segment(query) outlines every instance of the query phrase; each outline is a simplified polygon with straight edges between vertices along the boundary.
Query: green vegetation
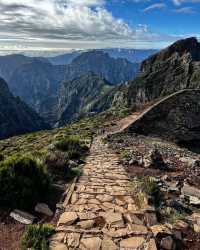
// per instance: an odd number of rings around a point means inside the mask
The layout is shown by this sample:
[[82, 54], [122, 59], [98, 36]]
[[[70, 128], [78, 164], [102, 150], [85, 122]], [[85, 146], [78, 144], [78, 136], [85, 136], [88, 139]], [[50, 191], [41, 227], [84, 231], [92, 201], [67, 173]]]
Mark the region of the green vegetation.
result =
[[159, 216], [161, 219], [162, 220], [166, 221], [172, 224], [176, 223], [176, 221], [180, 220], [184, 220], [184, 219], [186, 215], [185, 213], [178, 211], [170, 207], [164, 207], [166, 208], [159, 209], [158, 212]]
[[158, 205], [160, 197], [160, 194], [159, 189], [155, 180], [151, 177], [145, 177], [141, 178], [138, 178], [132, 182], [132, 186], [131, 188], [134, 192], [135, 198], [138, 202], [139, 207], [143, 207], [143, 205], [147, 205], [148, 204], [148, 200], [147, 202], [148, 197], [151, 198], [153, 204], [156, 206]]
[[46, 195], [47, 197], [52, 189], [51, 183], [57, 181], [62, 181], [67, 182], [76, 176], [81, 175], [82, 170], [80, 169], [79, 164], [85, 157], [89, 149], [92, 139], [102, 127], [109, 127], [110, 121], [114, 121], [118, 119], [118, 113], [114, 114], [111, 112], [106, 112], [90, 117], [84, 118], [77, 122], [70, 124], [62, 128], [45, 131], [41, 131], [14, 137], [0, 141], [0, 149], [1, 153], [0, 158], [0, 204], [8, 207], [28, 210], [33, 208], [36, 202], [45, 202]]
[[54, 229], [51, 225], [45, 224], [41, 225], [29, 225], [26, 229], [23, 235], [22, 240], [22, 249], [27, 250], [25, 249], [38, 250], [47, 250], [49, 249], [48, 244], [48, 238], [54, 233]]
[[60, 140], [55, 143], [55, 148], [61, 151], [67, 152], [66, 153], [66, 157], [67, 155], [68, 159], [75, 159], [79, 158], [83, 155], [88, 151], [88, 147], [86, 145], [81, 139], [79, 136], [70, 135], [72, 136], [65, 137], [65, 138]]
[[15, 155], [10, 157], [5, 160], [0, 162], [0, 203], [6, 206], [13, 207], [13, 208], [17, 207], [23, 209], [28, 209], [35, 205], [36, 202], [42, 200], [45, 196], [48, 191], [49, 185], [50, 183], [48, 174], [44, 166], [40, 161], [35, 159], [29, 155], [22, 156], [18, 155]]

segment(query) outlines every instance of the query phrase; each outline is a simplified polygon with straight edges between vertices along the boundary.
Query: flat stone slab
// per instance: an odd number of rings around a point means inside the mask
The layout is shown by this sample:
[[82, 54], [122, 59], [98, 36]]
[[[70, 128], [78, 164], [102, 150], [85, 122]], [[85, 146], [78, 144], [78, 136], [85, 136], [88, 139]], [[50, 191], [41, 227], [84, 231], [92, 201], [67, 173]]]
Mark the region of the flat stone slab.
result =
[[14, 210], [10, 213], [10, 217], [11, 217], [17, 221], [23, 224], [28, 225], [33, 224], [33, 223], [36, 219], [36, 217], [26, 212], [19, 210]]
[[82, 238], [80, 244], [79, 248], [81, 249], [79, 250], [100, 250], [102, 241], [99, 237], [93, 237], [91, 238]]
[[120, 249], [122, 250], [129, 249], [133, 250], [137, 249], [143, 245], [145, 241], [146, 240], [142, 237], [130, 237], [132, 238], [125, 239], [120, 242]]
[[77, 213], [75, 212], [64, 212], [60, 217], [59, 221], [58, 222], [58, 226], [63, 225], [67, 225], [65, 226], [69, 225], [72, 225], [78, 218]]

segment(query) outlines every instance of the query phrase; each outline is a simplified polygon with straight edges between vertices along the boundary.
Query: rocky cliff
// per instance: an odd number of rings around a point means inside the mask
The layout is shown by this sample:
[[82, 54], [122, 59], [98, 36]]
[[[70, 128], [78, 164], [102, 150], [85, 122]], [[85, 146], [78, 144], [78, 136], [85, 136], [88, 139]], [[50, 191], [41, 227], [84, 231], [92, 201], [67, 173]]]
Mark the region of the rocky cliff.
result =
[[82, 115], [85, 115], [91, 112], [93, 109], [94, 104], [114, 87], [104, 79], [100, 77], [92, 72], [89, 72], [73, 80], [63, 82], [60, 92], [60, 95], [58, 109], [58, 120], [59, 125], [63, 125], [63, 124], [72, 120], [78, 118]]
[[14, 54], [12, 55], [0, 56], [0, 77], [1, 77], [7, 81], [9, 83], [11, 77], [14, 71], [21, 66], [28, 63], [37, 62], [48, 62], [48, 60], [44, 58], [29, 57], [22, 55], [18, 54]]
[[125, 82], [134, 78], [138, 72], [139, 68], [139, 64], [137, 63], [131, 63], [125, 59], [117, 59], [111, 58], [108, 54], [101, 51], [97, 51], [93, 50], [95, 51], [91, 51], [83, 53], [79, 56], [73, 60], [71, 64], [67, 66], [65, 78], [67, 80], [71, 80], [88, 72], [93, 72], [98, 75], [102, 78], [104, 78], [109, 82], [116, 85], [120, 83]]
[[136, 107], [147, 102], [169, 95], [177, 91], [184, 89], [193, 88], [197, 89], [200, 88], [200, 44], [195, 37], [182, 40], [178, 41], [167, 48], [152, 56], [143, 62], [141, 66], [140, 75], [133, 80], [128, 82], [126, 86], [121, 86], [115, 89], [115, 94], [110, 95], [110, 101], [111, 105], [118, 106], [124, 105], [130, 107]]
[[23, 102], [17, 97], [16, 99], [12, 94], [11, 94], [5, 81], [1, 78], [0, 79], [0, 139], [5, 138], [19, 134], [35, 131], [43, 129], [48, 129], [49, 127], [37, 114], [37, 113], [30, 108]]
[[58, 93], [60, 86], [61, 81], [64, 79], [65, 70], [65, 66], [55, 66], [49, 63], [36, 61], [31, 63], [24, 64], [19, 67], [13, 72], [9, 85], [10, 89], [15, 96], [18, 96], [31, 107], [41, 116], [49, 123], [53, 124], [56, 119], [55, 117], [57, 116], [56, 111], [58, 100]]

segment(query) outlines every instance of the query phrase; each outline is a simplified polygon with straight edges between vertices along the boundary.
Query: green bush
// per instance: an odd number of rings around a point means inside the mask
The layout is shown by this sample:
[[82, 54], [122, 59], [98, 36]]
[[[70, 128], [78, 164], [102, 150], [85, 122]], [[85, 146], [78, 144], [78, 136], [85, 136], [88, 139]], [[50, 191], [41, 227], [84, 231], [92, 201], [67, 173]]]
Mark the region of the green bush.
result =
[[22, 156], [18, 155], [14, 155], [1, 162], [0, 163], [0, 204], [14, 208], [24, 209], [28, 209], [33, 207], [38, 201], [42, 201], [44, 199], [45, 195], [48, 191], [49, 185], [49, 177], [43, 165], [39, 161], [34, 159], [33, 157], [28, 155]]
[[22, 249], [41, 250], [48, 250], [48, 237], [49, 237], [54, 233], [54, 229], [53, 226], [46, 224], [42, 225], [29, 225], [26, 229], [23, 235], [22, 240]]
[[73, 159], [80, 158], [82, 154], [84, 154], [88, 149], [88, 148], [81, 140], [79, 136], [69, 136], [65, 138], [56, 142], [55, 145], [56, 149], [60, 150], [61, 151], [67, 152], [68, 156], [69, 159]]
[[59, 151], [55, 151], [53, 152], [49, 152], [45, 159], [45, 163], [47, 167], [47, 169], [50, 174], [53, 178], [56, 177], [64, 177], [68, 174], [70, 170], [68, 166], [69, 158], [68, 159], [68, 154], [64, 152]]

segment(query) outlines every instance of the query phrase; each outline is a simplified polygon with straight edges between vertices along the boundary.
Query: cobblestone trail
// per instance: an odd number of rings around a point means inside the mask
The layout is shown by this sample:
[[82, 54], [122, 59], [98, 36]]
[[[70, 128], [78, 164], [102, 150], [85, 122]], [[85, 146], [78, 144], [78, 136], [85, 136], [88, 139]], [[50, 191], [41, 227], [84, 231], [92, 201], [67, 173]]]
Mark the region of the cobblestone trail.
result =
[[152, 237], [152, 233], [145, 224], [144, 216], [144, 212], [139, 209], [131, 195], [131, 182], [126, 172], [120, 163], [117, 155], [109, 151], [108, 147], [103, 143], [101, 137], [97, 137], [93, 142], [90, 155], [87, 158], [84, 168], [84, 172], [76, 184], [70, 200], [64, 203], [64, 210], [60, 217], [57, 225], [56, 232], [50, 240], [50, 250], [69, 250], [73, 249], [88, 250], [115, 250], [119, 249], [123, 250], [132, 249], [156, 250], [155, 241]]

